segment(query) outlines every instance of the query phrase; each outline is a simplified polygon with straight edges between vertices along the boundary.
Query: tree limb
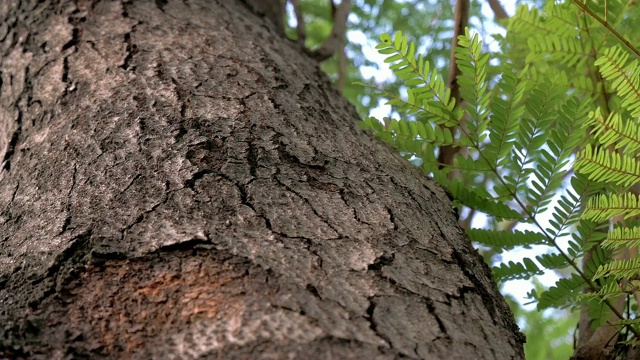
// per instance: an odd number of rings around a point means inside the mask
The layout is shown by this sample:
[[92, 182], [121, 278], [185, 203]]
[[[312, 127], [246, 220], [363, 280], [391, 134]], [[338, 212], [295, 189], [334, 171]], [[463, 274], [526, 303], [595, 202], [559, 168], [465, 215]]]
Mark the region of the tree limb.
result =
[[507, 19], [509, 16], [503, 7], [499, 0], [488, 0], [490, 7], [492, 10], [494, 14], [494, 19], [495, 21], [499, 21], [505, 19]]
[[304, 45], [306, 38], [306, 28], [304, 19], [302, 11], [300, 5], [299, 0], [291, 0], [296, 18], [297, 24], [297, 37], [298, 35], [297, 41], [299, 44]]
[[333, 0], [331, 2], [331, 6], [333, 18], [333, 26], [332, 33], [318, 49], [314, 50], [307, 50], [307, 53], [313, 58], [319, 61], [323, 61], [331, 57], [339, 48], [342, 42], [341, 39], [345, 36], [346, 30], [347, 20], [351, 7], [351, 0], [344, 0], [337, 6]]
[[[457, 0], [454, 12], [454, 34], [451, 47], [449, 74], [448, 85], [451, 91], [451, 97], [456, 100], [456, 104], [460, 104], [462, 99], [460, 97], [459, 86], [457, 82], [457, 78], [461, 73], [456, 63], [455, 50], [458, 45], [458, 36], [464, 33], [464, 29], [468, 26], [470, 2], [469, 0]], [[446, 146], [441, 146], [438, 158], [438, 162], [443, 165], [438, 166], [440, 169], [452, 165], [456, 154], [460, 151], [460, 147]], [[450, 173], [450, 177], [455, 177], [457, 176], [454, 172]]]

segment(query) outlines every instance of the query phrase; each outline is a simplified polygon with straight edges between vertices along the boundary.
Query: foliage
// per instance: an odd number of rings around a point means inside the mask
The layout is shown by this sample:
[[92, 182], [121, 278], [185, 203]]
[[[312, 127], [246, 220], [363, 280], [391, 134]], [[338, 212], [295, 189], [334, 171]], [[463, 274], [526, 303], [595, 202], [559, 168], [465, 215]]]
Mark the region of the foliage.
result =
[[[544, 360], [553, 359], [564, 360], [569, 358], [572, 354], [573, 350], [572, 346], [573, 338], [570, 334], [572, 330], [576, 327], [577, 320], [577, 313], [572, 313], [564, 311], [551, 315], [544, 312], [533, 310], [526, 310], [520, 307], [511, 297], [507, 296], [506, 300], [514, 311], [514, 315], [527, 339], [525, 346], [525, 357], [529, 360]], [[534, 284], [537, 291], [543, 291], [543, 286], [534, 278]]]
[[[409, 39], [416, 44], [424, 44], [430, 48], [425, 58], [432, 64], [444, 64], [448, 62], [452, 35], [450, 21], [453, 17], [453, 1], [419, 0], [352, 0], [353, 5], [348, 24], [348, 36], [352, 41], [348, 42], [346, 49], [348, 59], [347, 78], [342, 92], [364, 116], [372, 107], [376, 107], [383, 102], [380, 94], [371, 88], [361, 85], [363, 78], [362, 69], [379, 69], [379, 64], [365, 54], [365, 49], [383, 33], [398, 30], [417, 34]], [[307, 28], [306, 46], [310, 48], [318, 47], [331, 31], [332, 22], [329, 0], [299, 0]], [[322, 63], [322, 68], [332, 79], [336, 80], [339, 66], [337, 56]], [[402, 85], [400, 81], [375, 84], [391, 93], [398, 93]], [[478, 3], [471, 7], [470, 15], [478, 19], [481, 24], [485, 21]], [[296, 38], [293, 20], [294, 16], [290, 16], [288, 34], [292, 38]]]
[[[640, 259], [620, 254], [637, 254], [639, 227], [631, 221], [640, 214], [637, 197], [629, 188], [640, 183], [640, 133], [637, 123], [640, 113], [640, 66], [632, 43], [638, 43], [637, 32], [621, 36], [613, 29], [639, 22], [640, 14], [632, 0], [574, 1], [563, 3], [550, 2], [540, 10], [522, 5], [509, 21], [507, 36], [496, 36], [502, 51], [492, 54], [484, 50], [479, 36], [468, 31], [459, 37], [459, 46], [455, 50], [456, 64], [462, 73], [457, 79], [462, 101], [456, 101], [446, 85], [442, 71], [417, 50], [417, 45], [398, 30], [393, 37], [384, 33], [377, 48], [408, 92], [403, 98], [388, 90], [379, 92], [400, 115], [400, 119], [365, 119], [361, 125], [394, 146], [452, 193], [459, 204], [483, 213], [493, 224], [502, 225], [491, 230], [471, 229], [468, 233], [472, 240], [497, 252], [530, 245], [547, 246], [548, 253], [518, 262], [501, 263], [493, 269], [497, 280], [527, 279], [547, 271], [568, 268], [573, 272], [548, 289], [531, 290], [530, 295], [540, 309], [588, 306], [594, 323], [601, 324], [611, 320], [627, 326], [628, 333], [640, 333], [633, 313], [616, 311], [610, 301], [612, 297], [637, 293], [640, 276]], [[437, 163], [438, 153], [445, 145], [460, 149], [452, 165]], [[611, 310], [617, 315], [613, 320], [609, 318]], [[527, 231], [511, 231], [515, 226]]]

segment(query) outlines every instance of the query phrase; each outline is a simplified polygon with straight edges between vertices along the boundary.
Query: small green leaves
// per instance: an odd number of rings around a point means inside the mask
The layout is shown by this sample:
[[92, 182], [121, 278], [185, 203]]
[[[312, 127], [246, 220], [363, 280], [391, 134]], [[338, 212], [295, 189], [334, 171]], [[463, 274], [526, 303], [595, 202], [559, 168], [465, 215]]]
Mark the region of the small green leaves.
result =
[[528, 231], [517, 231], [476, 229], [467, 229], [467, 234], [471, 240], [477, 243], [494, 248], [499, 252], [512, 249], [519, 246], [526, 248], [530, 248], [531, 245], [546, 245], [548, 240], [544, 235], [538, 232]]
[[635, 119], [625, 118], [618, 112], [611, 112], [605, 121], [603, 117], [601, 108], [598, 108], [594, 111], [590, 112], [583, 126], [585, 128], [592, 128], [591, 133], [596, 141], [604, 147], [611, 147], [615, 150], [621, 149], [624, 153], [629, 154], [637, 153], [640, 149], [640, 127]]
[[594, 197], [589, 200], [585, 211], [582, 218], [598, 222], [608, 220], [620, 216], [627, 219], [633, 216], [640, 215], [640, 209], [637, 196], [631, 193], [627, 193], [620, 195], [615, 194], [605, 195], [599, 195]]
[[640, 247], [640, 227], [636, 226], [634, 227], [616, 227], [608, 232], [607, 238], [601, 244], [602, 247], [606, 249], [632, 248], [636, 248]]
[[630, 113], [631, 118], [640, 116], [640, 64], [635, 60], [627, 64], [629, 53], [617, 46], [605, 50], [603, 55], [594, 64], [599, 67], [600, 72], [605, 79], [611, 81], [613, 87], [622, 100], [620, 106]]
[[633, 156], [621, 155], [621, 154], [587, 144], [577, 155], [577, 160], [575, 164], [575, 168], [582, 173], [588, 175], [589, 180], [608, 183], [615, 185], [627, 187], [640, 182], [640, 162]]
[[559, 279], [554, 286], [550, 287], [547, 291], [543, 292], [538, 299], [538, 309], [541, 310], [551, 307], [564, 307], [574, 305], [576, 304], [576, 300], [585, 286], [586, 284], [585, 280], [577, 274], [572, 274], [571, 277]]
[[537, 275], [541, 275], [544, 273], [530, 258], [524, 258], [522, 263], [516, 263], [512, 261], [506, 264], [504, 263], [492, 269], [493, 275], [497, 282], [502, 282], [510, 280], [525, 279], [525, 280]]
[[492, 94], [488, 89], [488, 83], [486, 79], [486, 67], [491, 54], [481, 52], [481, 44], [478, 34], [471, 35], [467, 28], [464, 35], [460, 35], [458, 41], [458, 46], [455, 50], [455, 54], [457, 66], [461, 70], [461, 74], [457, 79], [461, 96], [467, 102], [465, 109], [470, 118], [465, 124], [468, 130], [466, 134], [477, 148], [483, 140], [482, 136], [489, 126], [489, 113], [488, 104]]
[[[550, 2], [542, 10], [521, 6], [509, 22], [507, 35], [495, 38], [502, 46], [502, 52], [491, 54], [484, 49], [480, 36], [467, 30], [459, 37], [454, 59], [460, 72], [455, 82], [444, 82], [445, 76], [415, 51], [419, 48], [400, 32], [392, 36], [384, 33], [377, 48], [407, 91], [404, 97], [385, 94], [401, 119], [366, 119], [363, 125], [394, 146], [452, 193], [456, 202], [488, 216], [492, 230], [472, 229], [467, 232], [471, 240], [499, 252], [519, 247], [547, 246], [549, 251], [542, 255], [496, 266], [492, 270], [497, 280], [528, 279], [550, 269], [574, 268], [576, 273], [559, 281], [537, 297], [539, 309], [587, 304], [598, 321], [605, 320], [602, 300], [625, 293], [616, 282], [640, 276], [640, 259], [611, 260], [611, 251], [640, 246], [640, 223], [630, 223], [629, 218], [640, 215], [637, 196], [625, 191], [640, 181], [640, 63], [630, 60], [628, 50], [607, 43], [607, 33], [593, 27], [595, 20], [577, 11], [570, 2], [562, 4]], [[625, 20], [625, 5], [611, 4], [609, 15], [619, 23]], [[452, 161], [439, 162], [442, 148], [459, 148]], [[503, 226], [523, 225], [535, 227], [535, 231], [496, 230]], [[611, 218], [627, 220], [625, 225], [617, 225], [607, 232]], [[586, 287], [592, 293], [583, 294]]]
[[404, 100], [399, 98], [391, 97], [389, 104], [398, 108], [400, 112], [409, 115], [414, 115], [420, 120], [450, 127], [458, 123], [462, 115], [461, 109], [455, 108], [455, 100], [451, 98], [449, 89], [446, 88], [444, 81], [436, 69], [431, 70], [431, 64], [421, 55], [415, 56], [416, 50], [416, 44], [409, 41], [401, 32], [397, 32], [393, 38], [387, 34], [381, 34], [381, 43], [375, 47], [380, 54], [388, 55], [385, 59], [385, 63], [391, 63], [390, 68], [398, 78], [402, 80], [408, 88], [408, 99]]
[[522, 219], [522, 215], [508, 206], [501, 202], [493, 199], [489, 199], [485, 196], [479, 194], [475, 191], [466, 186], [461, 182], [457, 180], [453, 180], [449, 184], [445, 184], [453, 195], [455, 199], [459, 201], [463, 204], [471, 208], [479, 210], [500, 219], [513, 219], [520, 220]]
[[610, 276], [617, 280], [622, 279], [638, 279], [640, 275], [640, 259], [636, 259], [622, 260], [613, 260], [605, 264], [600, 266], [596, 273], [592, 276], [594, 280]]

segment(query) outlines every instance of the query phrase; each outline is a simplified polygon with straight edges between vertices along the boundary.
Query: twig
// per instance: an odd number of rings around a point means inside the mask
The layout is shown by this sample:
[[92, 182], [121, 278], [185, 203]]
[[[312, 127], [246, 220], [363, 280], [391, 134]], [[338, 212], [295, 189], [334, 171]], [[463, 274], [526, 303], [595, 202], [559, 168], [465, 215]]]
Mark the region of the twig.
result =
[[640, 51], [636, 48], [619, 33], [614, 29], [603, 19], [586, 5], [582, 3], [578, 0], [572, 0], [573, 3], [581, 9], [590, 15], [591, 17], [602, 25], [624, 45], [640, 59]]
[[342, 91], [346, 82], [347, 78], [347, 69], [348, 65], [347, 58], [345, 50], [345, 39], [343, 36], [340, 43], [340, 49], [338, 52], [338, 66], [339, 64], [338, 73], [339, 77], [338, 78], [335, 85], [338, 90]]

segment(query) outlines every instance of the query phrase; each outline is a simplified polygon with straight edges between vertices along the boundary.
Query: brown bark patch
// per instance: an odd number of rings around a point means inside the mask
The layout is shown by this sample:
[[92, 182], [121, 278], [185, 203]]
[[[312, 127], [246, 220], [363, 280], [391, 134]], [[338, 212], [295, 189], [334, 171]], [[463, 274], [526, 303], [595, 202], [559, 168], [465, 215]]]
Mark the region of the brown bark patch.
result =
[[[83, 338], [84, 349], [72, 349], [73, 353], [86, 351], [103, 355], [128, 357], [149, 350], [144, 347], [154, 342], [149, 340], [163, 338], [163, 334], [186, 329], [192, 324], [209, 318], [232, 327], [246, 307], [247, 283], [251, 281], [245, 274], [251, 269], [248, 263], [218, 254], [212, 255], [205, 250], [158, 253], [148, 258], [119, 260], [110, 260], [100, 264], [92, 264], [78, 279], [67, 286], [55, 300], [48, 301], [41, 306], [45, 318], [43, 331], [53, 331]], [[264, 289], [252, 283], [251, 292]], [[67, 322], [61, 323], [61, 318], [68, 318]]]

